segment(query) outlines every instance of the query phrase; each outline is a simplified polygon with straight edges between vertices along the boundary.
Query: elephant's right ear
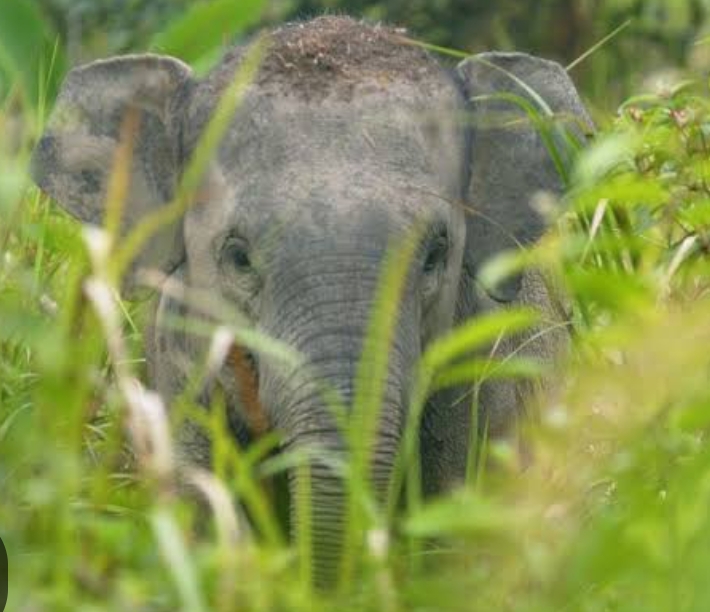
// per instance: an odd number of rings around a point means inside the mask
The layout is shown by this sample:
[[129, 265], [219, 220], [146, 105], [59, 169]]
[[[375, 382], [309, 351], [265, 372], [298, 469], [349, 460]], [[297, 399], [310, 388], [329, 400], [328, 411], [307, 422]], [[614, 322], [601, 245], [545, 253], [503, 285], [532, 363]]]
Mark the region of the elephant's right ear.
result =
[[[133, 134], [133, 153], [121, 231], [124, 236], [141, 218], [169, 202], [175, 194], [179, 170], [177, 98], [192, 78], [190, 68], [175, 58], [152, 55], [133, 55], [98, 61], [72, 70], [64, 82], [47, 127], [33, 154], [31, 172], [38, 186], [70, 213], [84, 223], [99, 224], [103, 215], [106, 194], [125, 119], [129, 113], [135, 113], [136, 128]], [[139, 255], [133, 267], [148, 266], [170, 270], [182, 259], [184, 250], [181, 223], [163, 229]]]
[[[485, 260], [506, 249], [529, 246], [542, 236], [546, 224], [541, 211], [535, 209], [533, 203], [536, 192], [545, 191], [560, 194], [564, 184], [547, 144], [543, 141], [539, 128], [525, 110], [525, 106], [535, 109], [545, 121], [555, 122], [557, 128], [551, 131], [551, 140], [560, 155], [558, 161], [569, 163], [568, 147], [560, 136], [567, 129], [580, 140], [593, 130], [592, 123], [574, 85], [562, 65], [522, 53], [500, 53], [492, 52], [473, 56], [460, 63], [457, 70], [472, 111], [473, 128], [471, 154], [471, 168], [467, 199], [472, 211], [467, 217], [467, 243], [464, 263], [466, 272], [475, 278]], [[502, 302], [513, 301], [519, 292], [520, 277], [508, 279], [499, 286], [487, 289], [492, 298]]]

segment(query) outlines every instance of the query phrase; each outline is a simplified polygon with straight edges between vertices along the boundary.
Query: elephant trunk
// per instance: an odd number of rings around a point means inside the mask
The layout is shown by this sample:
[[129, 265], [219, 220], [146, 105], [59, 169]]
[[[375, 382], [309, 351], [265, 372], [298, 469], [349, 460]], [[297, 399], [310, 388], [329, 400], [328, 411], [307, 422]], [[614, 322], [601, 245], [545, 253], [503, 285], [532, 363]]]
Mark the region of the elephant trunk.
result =
[[[323, 584], [331, 583], [339, 568], [343, 538], [348, 517], [348, 484], [340, 468], [343, 462], [348, 460], [353, 449], [348, 448], [341, 431], [318, 385], [314, 384], [302, 386], [300, 394], [297, 390], [285, 410], [287, 416], [280, 428], [284, 435], [284, 450], [307, 450], [309, 466], [309, 488], [302, 487], [298, 481], [299, 473], [295, 470], [289, 475], [290, 523], [293, 530], [304, 517], [298, 515], [302, 507], [298, 495], [309, 495], [312, 548], [313, 572], [317, 582]], [[380, 408], [380, 417], [373, 450], [370, 454], [369, 476], [376, 496], [383, 501], [390, 479], [401, 433], [404, 401], [398, 381], [402, 380], [395, 368], [390, 368], [389, 383]], [[335, 361], [331, 367], [321, 366], [319, 373], [330, 387], [335, 389], [343, 400], [344, 407], [348, 411], [353, 395], [354, 367], [338, 368]]]
[[[284, 437], [284, 450], [308, 450], [310, 474], [310, 489], [299, 486], [297, 473], [289, 474], [290, 504], [291, 529], [298, 525], [299, 495], [309, 494], [312, 546], [313, 572], [317, 583], [331, 583], [339, 568], [348, 504], [348, 486], [339, 467], [350, 453], [333, 410], [323, 392], [324, 386], [336, 392], [346, 412], [344, 419], [347, 423], [355, 391], [356, 372], [377, 282], [376, 273], [365, 286], [361, 272], [357, 288], [351, 284], [339, 287], [321, 282], [307, 286], [286, 304], [279, 309], [272, 332], [300, 352], [306, 359], [306, 369], [298, 371], [284, 371], [270, 365], [260, 368], [260, 394], [272, 422]], [[404, 323], [401, 319], [390, 354], [386, 385], [380, 408], [374, 447], [370, 452], [370, 477], [376, 495], [383, 500], [389, 483], [403, 425], [407, 391], [404, 382], [416, 355], [413, 339], [419, 335], [403, 333]], [[345, 274], [341, 278], [354, 278]]]

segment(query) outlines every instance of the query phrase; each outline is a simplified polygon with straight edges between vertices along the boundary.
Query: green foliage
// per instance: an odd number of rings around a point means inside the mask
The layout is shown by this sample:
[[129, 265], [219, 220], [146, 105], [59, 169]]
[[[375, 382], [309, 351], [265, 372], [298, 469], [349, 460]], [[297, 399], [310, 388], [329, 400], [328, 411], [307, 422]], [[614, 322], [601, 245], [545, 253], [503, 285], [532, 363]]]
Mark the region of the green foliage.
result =
[[[271, 477], [295, 465], [303, 492], [310, 487], [302, 456], [270, 457], [276, 441], [269, 436], [245, 450], [231, 440], [219, 398], [209, 413], [198, 410], [187, 393], [167, 415], [160, 401], [136, 381], [143, 371], [142, 307], [116, 301], [113, 288], [136, 247], [165, 219], [151, 219], [118, 251], [106, 252], [29, 185], [25, 172], [32, 134], [0, 142], [0, 530], [12, 564], [8, 610], [257, 610], [406, 609], [542, 611], [546, 610], [701, 611], [710, 607], [710, 452], [707, 441], [710, 418], [710, 327], [708, 251], [710, 247], [710, 95], [705, 82], [688, 82], [663, 95], [631, 96], [575, 161], [566, 200], [548, 208], [558, 212], [555, 232], [524, 258], [492, 263], [487, 272], [492, 278], [525, 264], [543, 266], [564, 285], [573, 327], [574, 349], [564, 365], [563, 386], [542, 402], [524, 437], [529, 465], [521, 472], [516, 448], [492, 442], [485, 452], [496, 469], [485, 470], [474, 456], [475, 478], [453, 494], [426, 502], [417, 494], [416, 425], [429, 389], [473, 378], [537, 375], [540, 365], [522, 361], [504, 363], [459, 359], [497, 336], [524, 328], [534, 320], [528, 311], [512, 311], [474, 321], [433, 344], [422, 360], [389, 505], [380, 509], [372, 497], [365, 469], [402, 279], [396, 273], [411, 254], [411, 243], [393, 252], [383, 271], [380, 295], [370, 326], [357, 391], [357, 424], [346, 431], [356, 459], [344, 468], [351, 490], [348, 546], [338, 594], [313, 593], [308, 496], [300, 496], [299, 523], [294, 543], [285, 541], [268, 488]], [[61, 74], [48, 63], [22, 64], [28, 48], [51, 49], [52, 33], [28, 2], [12, 17], [23, 36], [0, 36], [0, 74], [12, 78], [12, 102], [0, 114], [0, 126], [20, 117], [30, 126], [40, 124], [38, 74]], [[186, 478], [206, 502], [200, 505], [175, 483], [175, 456], [168, 430], [189, 416], [215, 440], [213, 473], [190, 472]], [[225, 305], [199, 297], [205, 313], [240, 343], [295, 365], [300, 357], [250, 329]], [[181, 191], [193, 190], [250, 73], [239, 74], [199, 149]], [[178, 19], [153, 38], [198, 62], [214, 50], [194, 41], [187, 17]], [[641, 24], [655, 23], [655, 12], [670, 3], [603, 2], [599, 11], [638, 11]], [[691, 3], [672, 15], [665, 36], [680, 38], [698, 8]], [[221, 26], [236, 33], [253, 19], [252, 5], [244, 4], [244, 13]], [[555, 133], [541, 105], [525, 109], [536, 124]], [[192, 321], [188, 330], [216, 338], [214, 326]], [[223, 6], [214, 2], [195, 5], [192, 18]], [[200, 364], [191, 388], [196, 389], [210, 364]], [[100, 240], [109, 240], [116, 223], [109, 218]], [[411, 16], [437, 7], [414, 3]], [[405, 507], [393, 502], [406, 482]], [[184, 192], [167, 214], [181, 213]], [[92, 5], [108, 12], [116, 6], [108, 1]], [[0, 18], [0, 34], [11, 21]]]
[[585, 92], [602, 108], [610, 110], [636, 85], [646, 71], [685, 66], [702, 55], [695, 46], [710, 24], [710, 5], [704, 0], [545, 0], [440, 0], [434, 2], [427, 0], [298, 0], [293, 3], [292, 15], [309, 15], [327, 11], [340, 11], [404, 26], [416, 37], [444, 46], [474, 52], [494, 49], [527, 51], [569, 64], [623, 23], [630, 24], [612, 45], [606, 45], [575, 70], [575, 76]]
[[[34, 0], [49, 17], [54, 27], [68, 43], [72, 60], [77, 62], [114, 53], [162, 48], [174, 51], [191, 62], [195, 54], [208, 53], [263, 26], [330, 12], [342, 12], [376, 21], [381, 20], [408, 28], [412, 36], [442, 46], [474, 52], [496, 49], [524, 50], [569, 64], [575, 62], [608, 35], [618, 32], [587, 59], [575, 65], [574, 76], [586, 95], [599, 107], [609, 111], [638, 87], [648, 73], [690, 68], [700, 70], [708, 68], [707, 35], [710, 24], [710, 6], [706, 0], [462, 0], [273, 0], [267, 2], [233, 0]], [[262, 7], [260, 20], [255, 17], [257, 4]], [[5, 0], [6, 4], [24, 4], [17, 0]], [[171, 38], [164, 46], [160, 40], [166, 36]]]
[[186, 11], [184, 15], [172, 22], [168, 28], [160, 32], [152, 39], [151, 46], [155, 52], [176, 56], [190, 63], [195, 63], [211, 52], [221, 51], [219, 44], [233, 39], [236, 34], [244, 31], [246, 27], [258, 22], [261, 16], [263, 0], [211, 0], [213, 1], [195, 4]]
[[[623, 312], [637, 309], [641, 300], [653, 294], [668, 299], [679, 293], [685, 298], [703, 295], [707, 270], [709, 185], [708, 180], [708, 135], [710, 112], [705, 84], [687, 82], [665, 96], [639, 96], [631, 98], [622, 106], [613, 130], [598, 137], [581, 159], [576, 172], [576, 188], [571, 197], [586, 236], [579, 236], [580, 244], [584, 241], [581, 265], [569, 277], [571, 287], [600, 294], [584, 305], [587, 314], [598, 317], [601, 311]], [[614, 270], [616, 277], [613, 284], [601, 285], [599, 274], [608, 269]]]
[[64, 69], [63, 53], [57, 36], [48, 25], [44, 17], [32, 0], [6, 0], [0, 4], [0, 101], [4, 100], [11, 94], [21, 98], [27, 105], [43, 104], [47, 97], [51, 99], [56, 92], [57, 82]]
[[62, 38], [74, 49], [85, 46], [94, 52], [101, 54], [142, 47], [152, 34], [159, 30], [170, 20], [184, 11], [190, 3], [183, 0], [36, 0], [53, 23], [56, 29], [62, 33]]

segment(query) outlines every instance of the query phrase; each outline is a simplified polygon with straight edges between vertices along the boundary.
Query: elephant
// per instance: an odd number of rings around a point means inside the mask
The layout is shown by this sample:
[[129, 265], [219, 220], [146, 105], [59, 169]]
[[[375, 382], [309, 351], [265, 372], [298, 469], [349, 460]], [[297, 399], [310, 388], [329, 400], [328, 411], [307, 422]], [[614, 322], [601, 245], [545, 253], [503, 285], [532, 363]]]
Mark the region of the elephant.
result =
[[[273, 29], [252, 80], [248, 83], [192, 203], [180, 219], [161, 228], [137, 257], [129, 271], [128, 286], [141, 268], [158, 269], [165, 274], [146, 342], [150, 379], [168, 402], [179, 393], [205, 342], [161, 323], [172, 314], [201, 316], [179, 294], [216, 295], [237, 307], [254, 327], [296, 349], [310, 369], [337, 391], [346, 409], [352, 404], [357, 366], [382, 263], [393, 242], [420, 227], [420, 239], [406, 278], [391, 346], [383, 401], [371, 462], [372, 484], [378, 492], [387, 488], [407, 418], [416, 363], [431, 342], [472, 317], [522, 304], [538, 309], [542, 322], [537, 328], [507, 338], [494, 347], [497, 355], [521, 353], [550, 363], [569, 341], [559, 301], [539, 270], [527, 269], [491, 287], [479, 279], [483, 263], [506, 250], [532, 247], [548, 225], [534, 198], [540, 191], [560, 195], [564, 184], [540, 133], [513, 95], [531, 105], [543, 104], [581, 138], [593, 127], [571, 78], [559, 64], [523, 53], [485, 52], [449, 66], [403, 36], [402, 30], [342, 16], [325, 16]], [[152, 54], [129, 55], [96, 61], [69, 71], [32, 159], [32, 174], [38, 186], [81, 222], [100, 224], [113, 162], [129, 110], [137, 119], [121, 235], [174, 199], [187, 164], [225, 89], [246, 60], [247, 46], [231, 48], [208, 74], [198, 79], [180, 59]], [[283, 450], [315, 445], [334, 453], [346, 453], [346, 443], [314, 380], [282, 367], [260, 354], [248, 354], [245, 361], [254, 374], [254, 390], [268, 427], [282, 433]], [[451, 489], [464, 479], [472, 426], [471, 403], [460, 399], [471, 389], [438, 392], [428, 399], [419, 426], [422, 485], [428, 495]], [[316, 563], [326, 568], [336, 562], [344, 510], [345, 486], [332, 467], [315, 459], [311, 467], [313, 530]], [[476, 420], [492, 436], [510, 435], [524, 411], [530, 384], [499, 380], [481, 385]], [[247, 445], [258, 434], [245, 415], [233, 369], [225, 365], [218, 375], [234, 437]], [[195, 431], [180, 433], [184, 457], [196, 463], [209, 463], [209, 441]]]

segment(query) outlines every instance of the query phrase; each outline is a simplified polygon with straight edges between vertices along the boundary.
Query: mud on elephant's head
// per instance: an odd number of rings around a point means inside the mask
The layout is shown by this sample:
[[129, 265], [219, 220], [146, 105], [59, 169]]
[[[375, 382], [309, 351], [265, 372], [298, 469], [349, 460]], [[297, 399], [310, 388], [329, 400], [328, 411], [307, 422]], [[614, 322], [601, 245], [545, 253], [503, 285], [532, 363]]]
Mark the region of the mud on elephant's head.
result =
[[[530, 202], [538, 190], [561, 191], [557, 171], [534, 127], [508, 93], [530, 101], [541, 96], [553, 112], [590, 124], [572, 83], [559, 65], [523, 54], [483, 53], [446, 69], [420, 47], [407, 42], [397, 30], [340, 17], [325, 17], [273, 30], [262, 62], [232, 120], [193, 204], [179, 222], [162, 230], [139, 256], [135, 267], [161, 268], [169, 277], [168, 284], [215, 293], [234, 304], [260, 329], [296, 348], [348, 405], [352, 398], [356, 367], [381, 263], [389, 246], [418, 227], [421, 243], [409, 271], [393, 345], [372, 470], [375, 485], [386, 487], [406, 417], [412, 369], [425, 345], [457, 322], [508, 302], [535, 303], [549, 312], [550, 299], [539, 279], [523, 276], [486, 291], [475, 281], [483, 261], [506, 248], [529, 245], [541, 235], [545, 224]], [[99, 223], [122, 124], [131, 108], [138, 117], [123, 230], [172, 200], [183, 170], [220, 98], [244, 60], [245, 49], [230, 51], [208, 76], [198, 80], [180, 60], [154, 55], [127, 56], [89, 64], [69, 72], [46, 132], [36, 150], [33, 167], [38, 185], [83, 222]], [[314, 444], [333, 452], [345, 452], [343, 441], [312, 380], [256, 355], [257, 393], [270, 427], [281, 429], [285, 447]], [[437, 490], [462, 476], [469, 437], [469, 405], [437, 397], [428, 405], [420, 439], [426, 490]], [[159, 325], [163, 315], [186, 307], [165, 293], [148, 346], [154, 381], [165, 395], [174, 396], [185, 380], [185, 369], [201, 349], [196, 339]], [[342, 484], [325, 464], [313, 462], [314, 538], [323, 567], [333, 560], [342, 521]], [[481, 393], [480, 410], [491, 431], [503, 431], [518, 410], [516, 389], [490, 386]], [[234, 435], [246, 441], [253, 434], [240, 403], [239, 385], [228, 369], [222, 374]], [[186, 435], [184, 444], [194, 460], [205, 460], [208, 442]], [[550, 343], [525, 342], [528, 351], [549, 354]]]

